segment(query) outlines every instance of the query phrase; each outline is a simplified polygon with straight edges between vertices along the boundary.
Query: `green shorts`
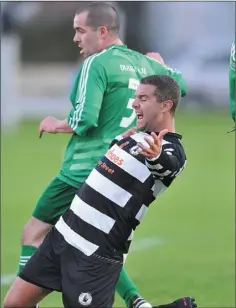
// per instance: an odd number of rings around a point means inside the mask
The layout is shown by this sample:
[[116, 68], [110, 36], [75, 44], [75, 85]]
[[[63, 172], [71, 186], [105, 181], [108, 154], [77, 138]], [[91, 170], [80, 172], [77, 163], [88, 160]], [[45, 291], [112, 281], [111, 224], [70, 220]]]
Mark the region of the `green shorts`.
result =
[[64, 214], [70, 206], [75, 194], [79, 187], [75, 187], [71, 186], [63, 181], [62, 181], [56, 176], [46, 188], [43, 193], [39, 199], [33, 212], [32, 216], [44, 222], [54, 225], [62, 214]]

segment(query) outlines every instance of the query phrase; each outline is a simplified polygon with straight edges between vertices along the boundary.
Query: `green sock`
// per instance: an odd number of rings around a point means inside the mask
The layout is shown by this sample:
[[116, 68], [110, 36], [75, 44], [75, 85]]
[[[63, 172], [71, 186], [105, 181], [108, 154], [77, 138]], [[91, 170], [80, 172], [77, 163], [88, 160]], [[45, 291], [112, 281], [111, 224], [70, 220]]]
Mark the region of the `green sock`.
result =
[[136, 287], [133, 282], [128, 275], [123, 267], [120, 273], [120, 275], [118, 281], [116, 285], [116, 291], [120, 296], [122, 298], [125, 300], [127, 307], [129, 307], [130, 300], [135, 296], [139, 296], [139, 294]]
[[37, 247], [25, 245], [22, 245], [21, 252], [21, 254], [19, 263], [19, 267], [17, 275], [19, 275], [20, 272], [23, 268], [27, 262], [31, 257], [37, 249]]

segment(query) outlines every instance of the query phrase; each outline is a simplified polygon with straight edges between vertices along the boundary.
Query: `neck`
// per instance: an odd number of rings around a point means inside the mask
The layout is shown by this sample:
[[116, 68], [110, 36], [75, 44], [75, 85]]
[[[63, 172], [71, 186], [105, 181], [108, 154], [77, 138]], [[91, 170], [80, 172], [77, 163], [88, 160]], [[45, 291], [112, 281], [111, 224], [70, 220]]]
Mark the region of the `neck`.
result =
[[111, 36], [110, 40], [109, 38], [104, 47], [105, 48], [107, 48], [112, 45], [123, 45], [123, 42], [118, 38], [117, 37], [113, 38]]
[[170, 118], [166, 119], [163, 121], [159, 123], [155, 123], [157, 124], [153, 127], [156, 128], [151, 131], [155, 132], [159, 132], [165, 129], [168, 129], [168, 133], [169, 132], [175, 133], [175, 121], [173, 117], [168, 117]]

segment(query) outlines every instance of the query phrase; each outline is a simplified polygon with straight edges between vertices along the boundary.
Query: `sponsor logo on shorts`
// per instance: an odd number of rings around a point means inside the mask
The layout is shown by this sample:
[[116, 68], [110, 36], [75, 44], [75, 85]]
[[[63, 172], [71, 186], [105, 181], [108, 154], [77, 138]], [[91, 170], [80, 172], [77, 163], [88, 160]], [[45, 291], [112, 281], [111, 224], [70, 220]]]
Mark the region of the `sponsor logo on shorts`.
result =
[[83, 306], [89, 306], [92, 302], [92, 297], [91, 293], [82, 293], [79, 295], [78, 302]]

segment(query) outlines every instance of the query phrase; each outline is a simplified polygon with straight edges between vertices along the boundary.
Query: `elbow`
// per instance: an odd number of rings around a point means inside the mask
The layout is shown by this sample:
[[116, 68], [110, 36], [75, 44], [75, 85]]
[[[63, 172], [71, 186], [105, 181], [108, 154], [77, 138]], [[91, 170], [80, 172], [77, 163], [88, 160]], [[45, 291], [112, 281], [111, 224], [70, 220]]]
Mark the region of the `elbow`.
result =
[[94, 129], [98, 127], [97, 122], [93, 121], [80, 121], [74, 130], [76, 134], [81, 136], [90, 135]]

